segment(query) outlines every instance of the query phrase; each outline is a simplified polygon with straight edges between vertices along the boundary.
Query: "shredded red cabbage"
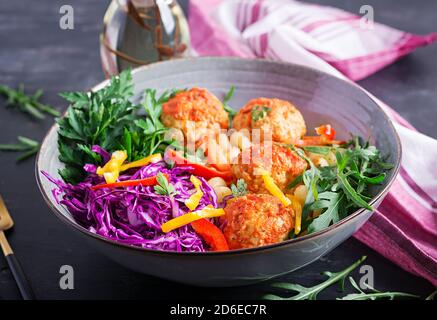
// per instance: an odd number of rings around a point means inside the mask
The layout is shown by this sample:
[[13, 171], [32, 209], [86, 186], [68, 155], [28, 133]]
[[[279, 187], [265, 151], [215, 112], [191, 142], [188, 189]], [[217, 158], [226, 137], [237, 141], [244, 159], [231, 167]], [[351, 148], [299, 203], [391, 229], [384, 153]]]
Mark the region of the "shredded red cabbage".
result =
[[[119, 177], [119, 181], [134, 179], [140, 179], [157, 175], [158, 172], [167, 173], [170, 177], [170, 181], [174, 186], [176, 193], [173, 197], [155, 194], [153, 186], [140, 186], [92, 190], [91, 186], [104, 183], [104, 179], [92, 173], [81, 183], [72, 185], [53, 178], [45, 172], [41, 172], [57, 186], [52, 192], [57, 202], [65, 206], [79, 224], [92, 232], [122, 243], [151, 249], [175, 251], [200, 252], [207, 250], [202, 240], [194, 231], [190, 224], [167, 233], [161, 232], [161, 225], [171, 219], [190, 211], [184, 203], [194, 191], [194, 187], [189, 178], [192, 169], [188, 167], [175, 167], [169, 170], [163, 161], [136, 169], [132, 169]], [[197, 209], [201, 209], [208, 205], [218, 208], [217, 198], [214, 191], [202, 177], [198, 177], [202, 182], [201, 188], [204, 194]], [[89, 166], [87, 172], [93, 172], [94, 167]]]

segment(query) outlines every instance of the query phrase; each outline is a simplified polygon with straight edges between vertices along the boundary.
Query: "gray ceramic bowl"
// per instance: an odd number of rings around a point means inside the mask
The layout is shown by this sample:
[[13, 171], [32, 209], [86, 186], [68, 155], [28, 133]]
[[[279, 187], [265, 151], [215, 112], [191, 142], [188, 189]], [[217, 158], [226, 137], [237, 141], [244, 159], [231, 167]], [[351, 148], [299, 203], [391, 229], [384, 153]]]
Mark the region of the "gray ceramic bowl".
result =
[[[359, 87], [321, 72], [297, 65], [259, 60], [246, 60], [234, 58], [195, 58], [197, 59], [176, 60], [144, 66], [133, 71], [135, 87], [135, 99], [138, 100], [145, 88], [155, 88], [160, 91], [170, 88], [183, 88], [197, 86], [205, 87], [220, 97], [233, 85], [237, 88], [230, 105], [240, 107], [251, 98], [260, 97], [274, 97], [291, 101], [302, 111], [309, 129], [324, 123], [331, 123], [337, 130], [339, 138], [348, 138], [350, 133], [372, 138], [378, 148], [385, 154], [389, 155], [389, 161], [395, 164], [384, 184], [377, 189], [371, 203], [375, 208], [380, 204], [397, 174], [400, 161], [401, 149], [399, 139], [390, 120], [381, 108], [366, 94]], [[316, 260], [329, 252], [349, 237], [365, 223], [373, 212], [362, 210], [358, 210], [343, 220], [322, 231], [280, 243], [263, 247], [225, 252], [190, 253], [162, 252], [120, 244], [90, 232], [75, 222], [67, 210], [62, 206], [57, 204], [51, 193], [53, 186], [41, 173], [42, 169], [55, 177], [59, 177], [57, 171], [62, 165], [58, 160], [56, 124], [51, 129], [43, 141], [36, 165], [37, 180], [43, 197], [56, 216], [107, 256], [127, 267], [139, 272], [183, 283], [204, 286], [233, 286], [249, 284], [265, 280], [294, 271]], [[106, 85], [106, 80], [92, 89], [96, 90]]]

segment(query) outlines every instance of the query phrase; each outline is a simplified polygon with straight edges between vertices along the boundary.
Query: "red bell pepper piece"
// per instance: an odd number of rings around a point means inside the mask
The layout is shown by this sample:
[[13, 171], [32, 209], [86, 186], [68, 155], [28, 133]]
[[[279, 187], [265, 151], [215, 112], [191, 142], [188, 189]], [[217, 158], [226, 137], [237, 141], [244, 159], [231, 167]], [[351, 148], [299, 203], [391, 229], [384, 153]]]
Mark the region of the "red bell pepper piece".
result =
[[316, 132], [319, 136], [323, 136], [327, 138], [329, 140], [334, 140], [335, 138], [336, 132], [334, 128], [329, 124], [325, 124], [327, 125], [322, 125], [316, 128], [315, 127]]
[[188, 166], [193, 168], [193, 174], [209, 179], [215, 177], [220, 177], [227, 181], [232, 180], [232, 171], [220, 171], [216, 169], [200, 164], [189, 161], [174, 150], [167, 150], [165, 158], [170, 160], [174, 162], [176, 166]]
[[329, 124], [325, 124], [327, 125], [322, 125], [316, 128], [315, 129], [318, 136], [305, 136], [296, 143], [296, 146], [300, 147], [307, 146], [328, 145], [335, 144], [340, 145], [345, 143], [345, 141], [338, 140], [334, 140], [336, 133], [335, 129]]
[[205, 219], [201, 219], [192, 222], [191, 225], [197, 234], [199, 234], [212, 249], [214, 251], [228, 251], [229, 249], [226, 239], [222, 231], [216, 226], [212, 223]]
[[[91, 187], [92, 190], [95, 190], [105, 188], [126, 187], [142, 185], [143, 186], [152, 186], [157, 185], [156, 175], [152, 177], [150, 177], [142, 179], [137, 179], [121, 181], [113, 183], [96, 185]], [[168, 181], [169, 177], [168, 174], [163, 174], [165, 175]]]

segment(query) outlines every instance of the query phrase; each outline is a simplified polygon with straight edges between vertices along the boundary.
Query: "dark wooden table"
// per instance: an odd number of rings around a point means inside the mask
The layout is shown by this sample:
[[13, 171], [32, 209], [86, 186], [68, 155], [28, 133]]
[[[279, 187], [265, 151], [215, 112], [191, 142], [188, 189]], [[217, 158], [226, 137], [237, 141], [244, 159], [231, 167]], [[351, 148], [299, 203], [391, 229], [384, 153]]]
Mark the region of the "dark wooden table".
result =
[[[226, 289], [192, 288], [136, 273], [122, 267], [97, 252], [74, 234], [53, 215], [43, 201], [37, 188], [34, 176], [34, 164], [32, 160], [20, 164], [14, 163], [15, 154], [0, 153], [0, 193], [4, 198], [17, 225], [7, 235], [31, 282], [39, 299], [152, 299], [185, 298], [196, 299], [257, 298], [269, 291], [269, 282], [249, 287]], [[110, 1], [71, 0], [75, 13], [75, 30], [65, 31], [59, 28], [59, 7], [67, 2], [58, 0], [21, 1], [3, 0], [0, 4], [0, 83], [15, 86], [24, 82], [28, 91], [45, 88], [45, 101], [63, 109], [67, 106], [57, 94], [62, 91], [82, 90], [90, 87], [103, 79], [100, 62], [98, 36], [104, 11]], [[420, 50], [361, 82], [361, 84], [397, 110], [422, 132], [437, 138], [435, 122], [437, 118], [437, 66], [435, 62], [437, 45]], [[375, 286], [381, 290], [401, 290], [423, 295], [430, 293], [433, 289], [429, 283], [404, 271], [356, 240], [351, 238], [325, 257], [303, 269], [280, 279], [312, 286], [323, 278], [320, 273], [326, 270], [336, 271], [344, 268], [363, 255], [368, 255], [367, 263], [374, 268]], [[426, 33], [437, 29], [435, 14], [437, 7], [434, 0], [415, 2], [404, 0], [377, 1], [372, 0], [365, 3], [375, 6], [375, 20], [403, 29], [418, 33]], [[14, 110], [5, 108], [4, 100], [0, 100], [0, 143], [13, 142], [18, 134], [41, 140], [51, 125], [51, 118], [39, 123]], [[4, 258], [0, 255], [0, 299], [13, 299], [19, 296]], [[75, 272], [74, 290], [61, 290], [59, 284], [61, 265], [72, 265]], [[333, 5], [358, 13], [362, 1], [331, 0], [323, 2]], [[339, 295], [333, 286], [319, 297], [333, 299]]]

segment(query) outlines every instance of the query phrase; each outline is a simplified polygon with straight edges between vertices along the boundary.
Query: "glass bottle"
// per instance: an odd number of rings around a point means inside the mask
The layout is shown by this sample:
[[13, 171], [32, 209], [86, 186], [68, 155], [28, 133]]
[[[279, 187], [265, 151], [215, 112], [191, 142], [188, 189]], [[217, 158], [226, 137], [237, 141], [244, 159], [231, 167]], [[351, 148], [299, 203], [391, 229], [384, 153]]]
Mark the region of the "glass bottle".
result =
[[189, 28], [184, 13], [176, 0], [112, 0], [104, 17], [103, 29], [100, 35], [100, 49], [103, 68], [107, 77], [116, 74], [127, 68], [132, 68], [158, 61], [188, 56], [190, 51]]

